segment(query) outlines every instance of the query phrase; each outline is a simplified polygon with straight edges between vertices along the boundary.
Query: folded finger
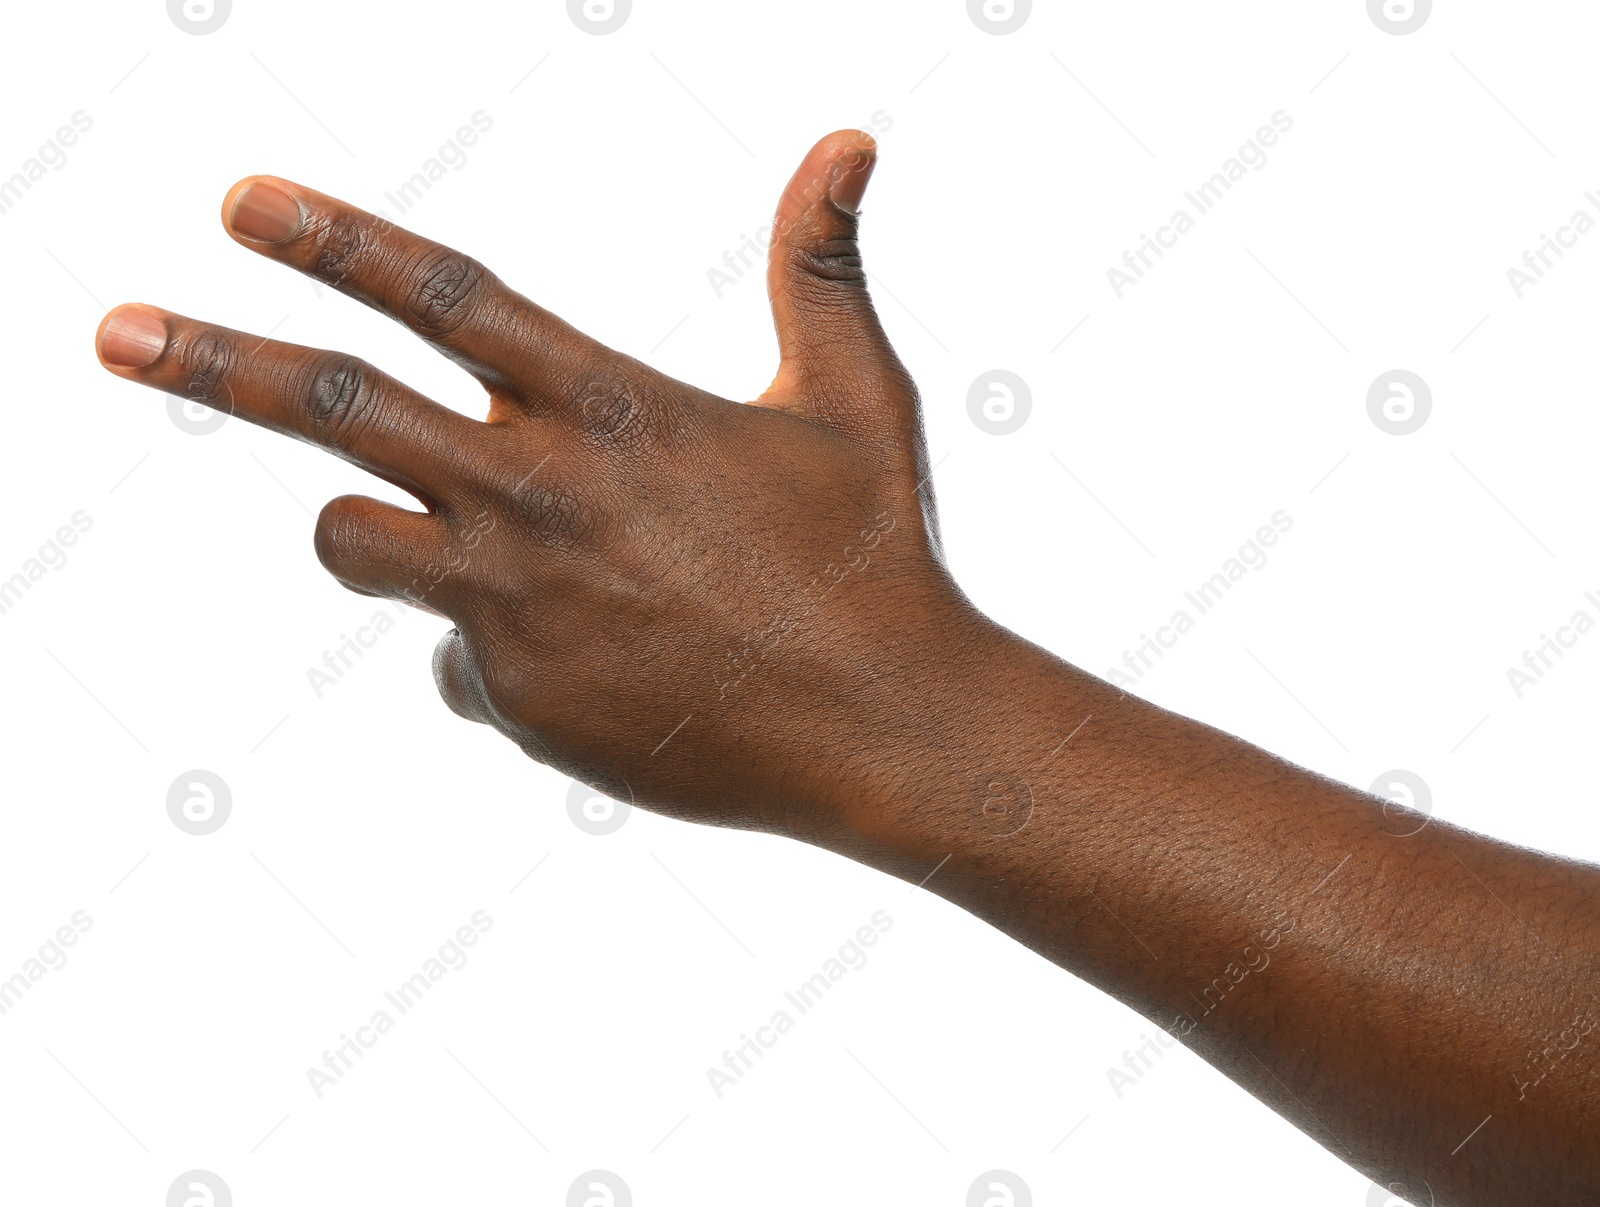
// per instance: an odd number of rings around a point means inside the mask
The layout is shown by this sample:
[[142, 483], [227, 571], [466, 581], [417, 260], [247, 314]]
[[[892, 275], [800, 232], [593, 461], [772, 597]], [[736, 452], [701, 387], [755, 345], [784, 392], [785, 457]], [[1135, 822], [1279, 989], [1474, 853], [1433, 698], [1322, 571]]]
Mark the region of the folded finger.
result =
[[434, 581], [438, 567], [449, 562], [453, 540], [448, 522], [443, 517], [410, 511], [369, 497], [352, 495], [336, 498], [323, 507], [314, 530], [314, 546], [320, 562], [340, 583], [360, 593], [407, 602], [444, 616], [448, 592]]
[[459, 716], [483, 724], [494, 724], [495, 715], [490, 705], [478, 669], [465, 640], [458, 630], [453, 629], [443, 637], [436, 647], [433, 658], [433, 668], [436, 684], [445, 703]]

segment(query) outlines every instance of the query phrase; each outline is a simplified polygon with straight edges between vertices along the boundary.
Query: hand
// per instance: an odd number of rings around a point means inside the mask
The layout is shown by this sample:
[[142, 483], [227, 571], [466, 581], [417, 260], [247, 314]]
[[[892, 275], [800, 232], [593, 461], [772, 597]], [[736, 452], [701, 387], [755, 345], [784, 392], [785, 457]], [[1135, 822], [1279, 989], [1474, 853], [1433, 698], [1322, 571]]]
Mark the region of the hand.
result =
[[807, 834], [838, 823], [839, 779], [825, 770], [836, 749], [859, 748], [925, 654], [919, 632], [936, 623], [953, 639], [983, 629], [941, 566], [916, 391], [877, 322], [857, 246], [857, 209], [877, 155], [868, 135], [843, 130], [820, 141], [805, 158], [779, 203], [768, 275], [782, 362], [770, 389], [744, 406], [671, 379], [590, 339], [509, 288], [475, 261], [312, 190], [267, 176], [240, 181], [223, 200], [223, 223], [238, 244], [304, 272], [397, 319], [474, 375], [490, 395], [483, 423], [433, 402], [355, 357], [255, 338], [139, 304], [117, 308], [101, 323], [98, 351], [111, 372], [323, 446], [416, 495], [425, 514], [353, 495], [329, 502], [316, 523], [315, 549], [328, 570], [353, 590], [428, 607], [455, 622], [435, 651], [435, 679], [453, 711], [502, 730], [532, 756], [625, 800], [697, 820]]
[[438, 610], [456, 623], [434, 659], [443, 697], [460, 714], [497, 726], [532, 755], [615, 795], [686, 818], [791, 833], [931, 887], [1143, 1013], [1172, 1042], [1184, 1043], [1376, 1181], [1424, 1186], [1439, 1204], [1600, 1202], [1600, 1065], [1581, 1053], [1600, 1013], [1600, 872], [1427, 821], [1397, 840], [1386, 804], [1102, 683], [988, 622], [966, 602], [942, 566], [915, 392], [872, 312], [856, 247], [856, 209], [875, 156], [864, 134], [829, 136], [808, 155], [780, 202], [768, 277], [782, 352], [776, 381], [754, 404], [739, 405], [671, 380], [580, 335], [462, 257], [313, 192], [264, 177], [241, 182], [224, 202], [225, 223], [238, 242], [325, 280], [402, 321], [474, 373], [491, 395], [487, 421], [465, 419], [349, 356], [265, 342], [142, 306], [115, 310], [100, 328], [100, 356], [113, 372], [321, 444], [412, 492], [425, 514], [355, 497], [333, 501], [316, 526], [319, 557], [349, 587]]

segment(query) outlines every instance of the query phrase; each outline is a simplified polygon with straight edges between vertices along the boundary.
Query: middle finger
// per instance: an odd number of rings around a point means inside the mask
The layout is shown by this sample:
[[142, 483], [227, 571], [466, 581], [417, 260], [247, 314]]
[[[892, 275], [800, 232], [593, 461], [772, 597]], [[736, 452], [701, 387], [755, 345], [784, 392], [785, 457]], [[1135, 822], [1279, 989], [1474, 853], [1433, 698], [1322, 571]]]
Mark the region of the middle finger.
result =
[[316, 444], [428, 499], [439, 502], [464, 476], [487, 431], [484, 425], [436, 403], [355, 356], [264, 339], [141, 305], [116, 308], [103, 322], [96, 342], [104, 364], [119, 376], [231, 413], [248, 421]]

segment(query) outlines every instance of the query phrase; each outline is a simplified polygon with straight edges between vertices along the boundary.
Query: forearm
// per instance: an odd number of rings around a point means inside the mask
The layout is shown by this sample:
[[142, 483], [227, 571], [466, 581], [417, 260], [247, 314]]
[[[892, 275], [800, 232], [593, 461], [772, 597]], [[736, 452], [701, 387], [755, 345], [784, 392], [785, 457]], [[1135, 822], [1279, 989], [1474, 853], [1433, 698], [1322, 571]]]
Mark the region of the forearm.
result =
[[1600, 1086], [1592, 1054], [1600, 1042], [1596, 951], [1600, 951], [1600, 875], [1592, 868], [1512, 848], [1425, 819], [1396, 816], [1371, 797], [1296, 767], [1244, 742], [1126, 695], [1008, 634], [963, 639], [964, 655], [913, 663], [907, 700], [880, 721], [883, 742], [858, 769], [865, 789], [840, 805], [849, 822], [828, 844], [944, 895], [1141, 1012], [1377, 1182], [1431, 1186], [1440, 1203], [1506, 1203], [1540, 1190], [1550, 1203], [1591, 1202], [1600, 1190]]

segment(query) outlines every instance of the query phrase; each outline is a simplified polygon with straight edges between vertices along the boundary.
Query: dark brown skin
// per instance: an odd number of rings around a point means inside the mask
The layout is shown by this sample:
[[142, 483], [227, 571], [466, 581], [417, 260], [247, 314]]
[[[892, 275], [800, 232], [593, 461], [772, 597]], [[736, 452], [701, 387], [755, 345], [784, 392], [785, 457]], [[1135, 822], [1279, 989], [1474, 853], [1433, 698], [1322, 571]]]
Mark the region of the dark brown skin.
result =
[[857, 248], [858, 204], [877, 154], [868, 136], [847, 130], [825, 138], [807, 156], [780, 202], [768, 278], [783, 359], [772, 388], [744, 406], [673, 380], [576, 332], [463, 256], [301, 186], [264, 176], [239, 182], [223, 201], [223, 222], [239, 245], [307, 273], [404, 323], [478, 378], [490, 395], [486, 422], [463, 418], [348, 355], [273, 343], [145, 306], [121, 306], [102, 324], [98, 351], [110, 372], [324, 446], [416, 495], [425, 513], [349, 496], [325, 507], [314, 537], [321, 562], [352, 590], [409, 601], [451, 619], [433, 666], [442, 696], [459, 715], [495, 726], [531, 756], [621, 798], [681, 819], [782, 833], [922, 882], [1146, 1015], [1363, 1173], [1421, 1204], [1594, 1204], [1600, 1197], [1600, 869], [1495, 842], [1401, 810], [1125, 694], [997, 626], [975, 610], [947, 573], [938, 537], [916, 390], [877, 323]]

